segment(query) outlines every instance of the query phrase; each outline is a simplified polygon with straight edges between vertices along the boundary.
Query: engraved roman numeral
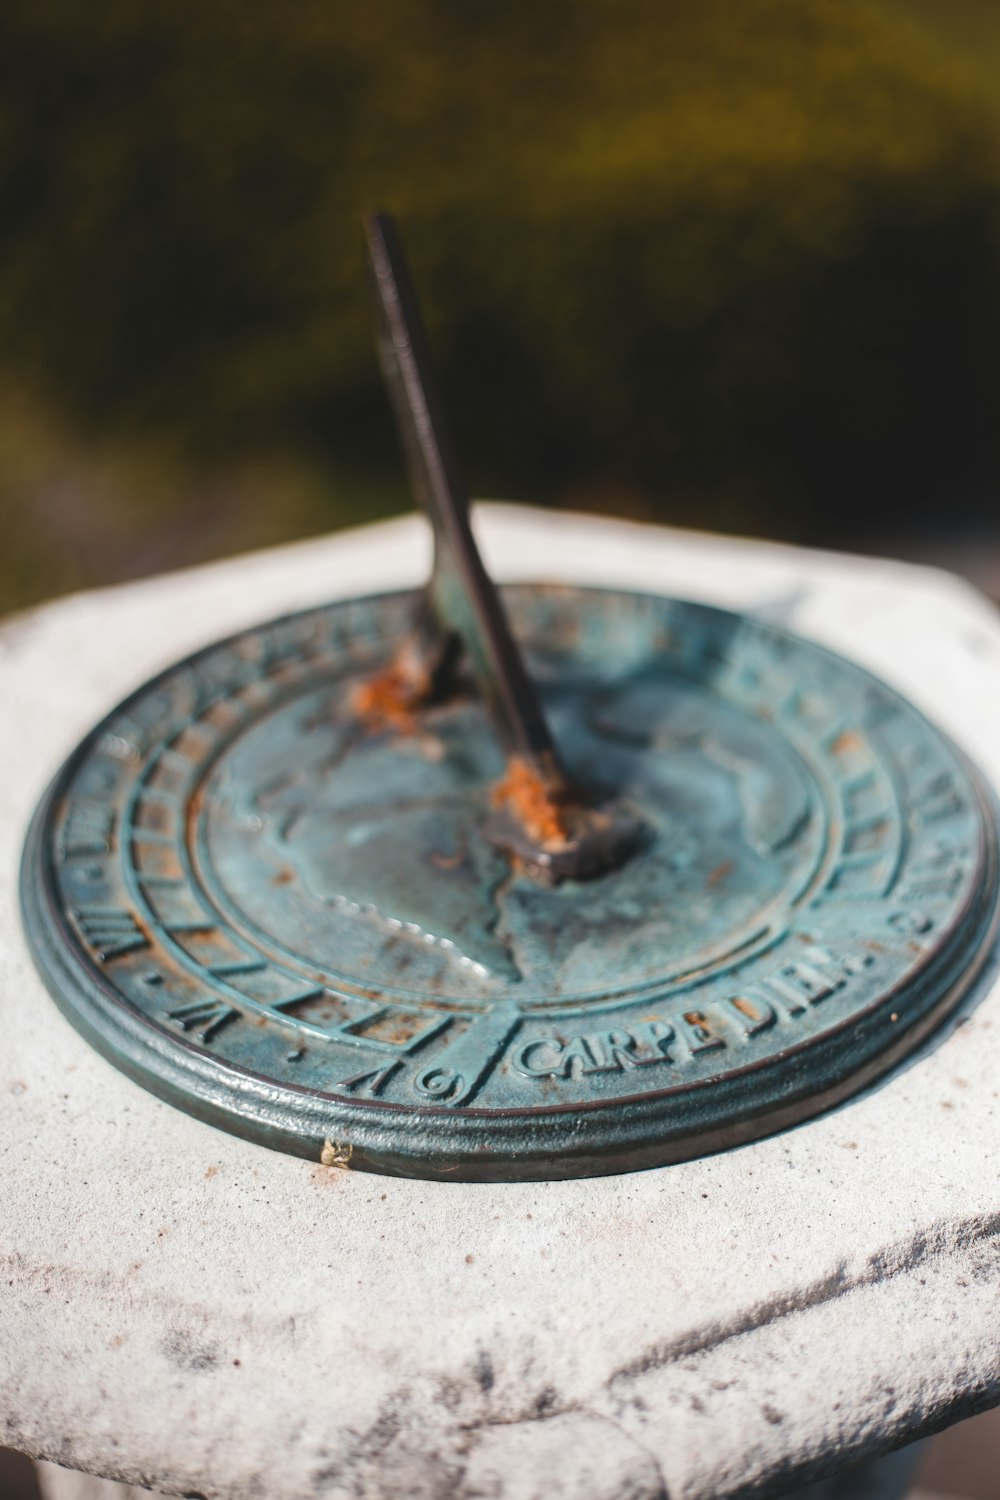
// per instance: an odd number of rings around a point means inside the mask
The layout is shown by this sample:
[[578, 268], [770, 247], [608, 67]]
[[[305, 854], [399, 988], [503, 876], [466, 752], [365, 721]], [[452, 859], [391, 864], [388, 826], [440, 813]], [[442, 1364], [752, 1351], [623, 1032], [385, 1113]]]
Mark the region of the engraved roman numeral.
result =
[[398, 1060], [386, 1066], [354, 1075], [340, 1081], [338, 1087], [367, 1094], [376, 1097], [385, 1085], [399, 1070], [404, 1065]]
[[61, 847], [63, 857], [101, 854], [111, 852], [114, 823], [114, 811], [101, 803], [74, 802], [69, 805], [62, 834]]
[[951, 897], [963, 880], [966, 869], [964, 851], [939, 841], [908, 865], [897, 898], [905, 902], [917, 902], [929, 899]]
[[964, 810], [964, 805], [955, 782], [951, 776], [945, 772], [936, 776], [915, 794], [916, 805], [913, 815], [914, 821], [920, 826], [925, 826], [935, 822], [942, 821], [960, 813]]
[[255, 973], [265, 969], [267, 966], [263, 960], [246, 959], [221, 962], [209, 965], [208, 970], [211, 974], [219, 978], [228, 978], [235, 975]]
[[204, 999], [181, 1006], [166, 1012], [167, 1018], [183, 1030], [193, 1032], [207, 1042], [238, 1014], [235, 1007], [221, 1000]]
[[290, 995], [268, 1001], [269, 1008], [279, 1011], [310, 1000], [317, 999], [324, 995], [325, 990], [322, 984], [301, 989]]
[[92, 906], [76, 908], [75, 915], [81, 931], [88, 945], [102, 963], [133, 950], [149, 946], [149, 940], [130, 912], [124, 909]]

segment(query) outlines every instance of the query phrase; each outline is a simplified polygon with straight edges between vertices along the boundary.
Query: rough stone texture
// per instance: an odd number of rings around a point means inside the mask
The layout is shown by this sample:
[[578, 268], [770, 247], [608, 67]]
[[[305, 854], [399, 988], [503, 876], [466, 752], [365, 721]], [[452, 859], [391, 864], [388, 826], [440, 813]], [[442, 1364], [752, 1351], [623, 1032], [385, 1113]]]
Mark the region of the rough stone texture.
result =
[[[152, 1099], [95, 1055], [54, 1009], [28, 959], [16, 909], [17, 858], [31, 807], [63, 755], [104, 708], [182, 652], [261, 617], [337, 595], [410, 583], [424, 574], [430, 548], [416, 519], [67, 600], [10, 621], [0, 634], [0, 697], [6, 713], [0, 779], [0, 1151], [5, 1189], [0, 1238], [0, 1441], [68, 1466], [168, 1491], [234, 1500], [409, 1496], [409, 1500], [657, 1500], [704, 1500], [778, 1492], [999, 1401], [1000, 1178], [997, 1173], [1000, 991], [962, 1013], [921, 1057], [870, 1093], [811, 1124], [737, 1151], [661, 1170], [586, 1181], [490, 1186], [383, 1179], [289, 1159], [225, 1136]], [[992, 609], [961, 583], [933, 571], [497, 507], [478, 515], [486, 552], [499, 575], [629, 584], [758, 610], [861, 660], [919, 703], [1000, 782], [1000, 626]]]

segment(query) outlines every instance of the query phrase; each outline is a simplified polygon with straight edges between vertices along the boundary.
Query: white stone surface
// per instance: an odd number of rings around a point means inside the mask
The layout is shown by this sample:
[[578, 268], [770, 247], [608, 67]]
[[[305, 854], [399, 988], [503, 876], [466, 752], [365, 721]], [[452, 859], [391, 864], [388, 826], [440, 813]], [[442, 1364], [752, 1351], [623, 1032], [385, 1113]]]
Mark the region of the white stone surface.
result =
[[[34, 973], [21, 933], [15, 894], [20, 843], [33, 803], [65, 753], [103, 710], [153, 672], [201, 643], [282, 610], [421, 579], [430, 553], [421, 522], [413, 519], [63, 601], [10, 621], [0, 632], [0, 1038], [0, 1441], [75, 1468], [168, 1491], [232, 1500], [407, 1496], [409, 1500], [716, 1500], [798, 1483], [1000, 1399], [1000, 1175], [997, 1171], [1000, 991], [963, 1014], [941, 1042], [883, 1086], [813, 1123], [734, 1152], [659, 1170], [586, 1181], [517, 1185], [426, 1184], [313, 1166], [228, 1137], [153, 1099], [96, 1056], [60, 1016]], [[486, 554], [499, 576], [620, 583], [757, 610], [864, 662], [916, 701], [1000, 783], [1000, 626], [992, 609], [957, 580], [928, 570], [492, 506], [477, 516]]]

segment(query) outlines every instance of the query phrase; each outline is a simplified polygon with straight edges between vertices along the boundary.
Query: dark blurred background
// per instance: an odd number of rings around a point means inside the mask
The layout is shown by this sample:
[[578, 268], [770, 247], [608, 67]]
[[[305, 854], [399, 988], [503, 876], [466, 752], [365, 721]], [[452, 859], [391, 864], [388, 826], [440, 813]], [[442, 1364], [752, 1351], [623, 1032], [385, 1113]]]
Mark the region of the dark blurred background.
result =
[[134, 0], [30, 0], [3, 8], [0, 43], [0, 610], [50, 594], [396, 512], [408, 504], [371, 347], [358, 220], [372, 205], [391, 207], [402, 221], [473, 491], [832, 545], [947, 555], [992, 533], [1000, 475], [1000, 7], [991, 0], [705, 0], [678, 6], [655, 0], [397, 0], [390, 4], [297, 0], [136, 5]]
[[0, 611], [79, 585], [112, 580], [400, 511], [409, 505], [372, 351], [359, 222], [366, 208], [391, 207], [401, 220], [473, 492], [823, 544], [958, 560], [963, 547], [981, 573], [1000, 548], [1000, 10], [995, 0], [492, 0], [243, 0], [99, 0], [7, 0], [0, 28]]

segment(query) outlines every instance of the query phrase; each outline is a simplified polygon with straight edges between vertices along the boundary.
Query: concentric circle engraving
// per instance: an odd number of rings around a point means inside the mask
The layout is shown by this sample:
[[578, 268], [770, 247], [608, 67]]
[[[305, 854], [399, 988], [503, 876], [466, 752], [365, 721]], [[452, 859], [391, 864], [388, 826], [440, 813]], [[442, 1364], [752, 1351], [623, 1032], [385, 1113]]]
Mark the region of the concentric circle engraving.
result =
[[952, 745], [891, 690], [839, 658], [757, 622], [689, 603], [595, 589], [515, 587], [504, 595], [568, 768], [583, 787], [628, 797], [650, 832], [641, 850], [603, 878], [544, 887], [518, 871], [482, 832], [502, 758], [490, 726], [472, 693], [427, 711], [413, 729], [373, 733], [352, 712], [352, 687], [388, 661], [412, 622], [413, 595], [341, 603], [252, 630], [182, 663], [137, 693], [82, 742], [39, 809], [26, 852], [22, 889], [29, 936], [44, 977], [67, 1014], [108, 1055], [154, 1091], [200, 1116], [268, 1144], [317, 1158], [327, 1139], [355, 1166], [427, 1176], [490, 1178], [569, 1176], [669, 1161], [750, 1138], [813, 1113], [876, 1075], [917, 1041], [972, 981], [996, 919], [996, 866], [993, 812], [976, 776]]

